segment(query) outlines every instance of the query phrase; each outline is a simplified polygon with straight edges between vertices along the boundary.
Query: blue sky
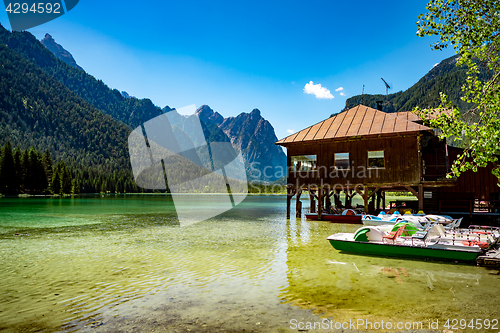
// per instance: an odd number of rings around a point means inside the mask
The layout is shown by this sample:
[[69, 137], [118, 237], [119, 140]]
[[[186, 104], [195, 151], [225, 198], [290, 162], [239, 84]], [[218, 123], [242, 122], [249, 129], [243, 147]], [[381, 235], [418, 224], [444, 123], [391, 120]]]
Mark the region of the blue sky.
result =
[[[339, 111], [344, 107], [346, 98], [361, 93], [364, 84], [366, 94], [386, 93], [381, 77], [393, 86], [392, 92], [406, 89], [415, 83], [437, 63], [453, 54], [452, 50], [432, 51], [430, 45], [434, 39], [417, 37], [415, 22], [419, 14], [425, 11], [426, 1], [359, 1], [354, 3], [342, 1], [164, 1], [106, 1], [80, 0], [79, 4], [64, 16], [29, 30], [40, 40], [47, 32], [73, 55], [79, 65], [112, 88], [123, 90], [139, 98], [149, 98], [158, 106], [180, 107], [207, 104], [227, 118], [257, 108], [274, 127], [279, 138], [318, 122]], [[6, 11], [0, 13], [0, 23], [10, 30]]]

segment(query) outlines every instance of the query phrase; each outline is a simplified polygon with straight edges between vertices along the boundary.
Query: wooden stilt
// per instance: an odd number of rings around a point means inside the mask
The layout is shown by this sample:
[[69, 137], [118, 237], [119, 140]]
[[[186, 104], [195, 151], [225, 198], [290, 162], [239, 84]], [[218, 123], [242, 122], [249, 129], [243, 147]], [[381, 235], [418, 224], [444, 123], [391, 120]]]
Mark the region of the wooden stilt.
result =
[[319, 188], [318, 191], [318, 220], [321, 220], [322, 218], [323, 199], [322, 192], [323, 191], [322, 188]]
[[376, 200], [376, 209], [380, 209], [381, 199], [381, 194], [382, 190], [379, 190], [376, 194], [377, 199]]
[[369, 214], [375, 214], [375, 210], [376, 194], [375, 195], [370, 197], [368, 205], [368, 210]]
[[325, 197], [325, 208], [327, 213], [331, 213], [331, 203], [330, 196], [330, 192], [328, 191], [326, 196]]
[[382, 197], [382, 206], [384, 207], [382, 207], [385, 212], [386, 203], [385, 198], [385, 191], [382, 191], [381, 195]]
[[313, 190], [309, 190], [310, 200], [310, 211], [311, 213], [315, 213], [316, 212], [314, 191]]
[[342, 207], [342, 203], [340, 199], [340, 190], [335, 190], [334, 197], [334, 204], [336, 209], [341, 209]]
[[368, 196], [368, 189], [365, 189], [365, 190], [362, 196], [364, 201], [364, 209], [365, 213], [369, 213], [368, 201], [369, 197]]
[[302, 189], [298, 189], [297, 193], [296, 204], [296, 217], [301, 217], [302, 209], [302, 201], [301, 203], [300, 198], [302, 191]]
[[351, 199], [352, 199], [350, 195], [349, 191], [346, 190], [344, 191], [345, 195], [345, 205], [344, 203], [345, 208], [351, 208]]
[[418, 202], [419, 211], [423, 211], [424, 207], [423, 189], [423, 185], [421, 184], [419, 184], [418, 187], [418, 198], [419, 204]]
[[291, 202], [292, 199], [294, 195], [296, 190], [291, 188], [287, 188], [287, 207], [286, 216], [288, 220], [290, 218]]

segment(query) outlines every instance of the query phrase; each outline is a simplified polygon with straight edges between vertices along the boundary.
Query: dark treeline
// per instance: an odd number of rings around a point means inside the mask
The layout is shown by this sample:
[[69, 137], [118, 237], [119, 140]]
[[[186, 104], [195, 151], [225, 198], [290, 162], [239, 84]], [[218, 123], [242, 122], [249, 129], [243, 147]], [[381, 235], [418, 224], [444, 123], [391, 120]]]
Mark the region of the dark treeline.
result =
[[[130, 170], [118, 171], [111, 173], [103, 172], [101, 168], [65, 163], [64, 161], [54, 162], [48, 149], [43, 154], [34, 147], [28, 149], [12, 148], [9, 140], [0, 150], [0, 194], [7, 195], [27, 194], [32, 195], [54, 195], [88, 193], [150, 193], [154, 192], [161, 193], [166, 191], [148, 190], [137, 186]], [[242, 184], [231, 189], [236, 193], [269, 194], [282, 194], [287, 192], [282, 179], [276, 182], [267, 184], [259, 182], [250, 182], [246, 185]], [[224, 193], [226, 187], [220, 189], [215, 186], [209, 188], [193, 190], [192, 193]]]
[[18, 147], [13, 149], [9, 140], [0, 151], [0, 193], [5, 195], [28, 194], [69, 194], [105, 192], [116, 193], [135, 193], [144, 192], [144, 190], [136, 186], [130, 171], [120, 171], [112, 173], [104, 173], [96, 168], [83, 166], [75, 167], [68, 167], [64, 161], [54, 163], [48, 149], [43, 154], [33, 147], [23, 150]]

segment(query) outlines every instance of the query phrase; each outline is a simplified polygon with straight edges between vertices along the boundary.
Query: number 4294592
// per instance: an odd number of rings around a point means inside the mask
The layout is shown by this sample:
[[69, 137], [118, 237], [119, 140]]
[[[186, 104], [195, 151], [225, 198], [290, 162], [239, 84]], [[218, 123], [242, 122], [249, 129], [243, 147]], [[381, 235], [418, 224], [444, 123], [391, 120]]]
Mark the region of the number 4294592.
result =
[[24, 14], [28, 13], [41, 14], [45, 13], [48, 14], [61, 14], [61, 4], [56, 2], [57, 3], [34, 3], [30, 6], [28, 3], [8, 3], [6, 10], [9, 14]]
[[473, 319], [469, 321], [463, 319], [457, 320], [459, 319], [449, 319], [444, 323], [444, 328], [451, 330], [464, 329], [468, 328], [473, 330], [475, 329], [479, 330], [484, 329], [488, 330], [489, 329], [495, 330], [498, 329], [498, 319]]

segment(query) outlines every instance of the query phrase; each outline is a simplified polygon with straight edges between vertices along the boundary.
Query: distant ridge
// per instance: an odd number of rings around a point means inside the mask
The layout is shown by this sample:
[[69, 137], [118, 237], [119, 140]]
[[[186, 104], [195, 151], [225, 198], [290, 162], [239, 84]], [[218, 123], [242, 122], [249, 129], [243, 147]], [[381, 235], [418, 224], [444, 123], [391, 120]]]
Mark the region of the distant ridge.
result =
[[228, 138], [237, 151], [241, 151], [247, 167], [247, 173], [250, 178], [272, 182], [286, 175], [286, 156], [282, 149], [273, 143], [278, 141], [273, 127], [267, 120], [262, 117], [259, 109], [254, 109], [249, 113], [242, 113], [235, 117], [224, 118], [219, 113], [214, 111], [207, 105], [202, 105], [195, 113], [205, 124], [210, 125], [218, 126]]
[[41, 41], [42, 44], [48, 49], [59, 59], [63, 61], [67, 64], [71, 66], [80, 70], [84, 71], [83, 68], [78, 65], [70, 52], [64, 49], [60, 44], [56, 43], [52, 36], [51, 35], [47, 33], [43, 39]]
[[[448, 96], [450, 101], [463, 112], [470, 109], [472, 105], [461, 100], [463, 94], [461, 87], [465, 83], [467, 68], [456, 66], [458, 56], [456, 55], [445, 59], [435, 66], [415, 84], [407, 90], [387, 95], [388, 104], [383, 110], [390, 112], [411, 111], [417, 106], [422, 108], [437, 107], [440, 103], [440, 92], [445, 92]], [[359, 104], [362, 104], [376, 109], [376, 101], [386, 101], [386, 94], [376, 94], [374, 95], [366, 94], [364, 95], [357, 95], [347, 99], [345, 107], [342, 111], [347, 110]], [[487, 70], [483, 70], [480, 75], [480, 78], [484, 78], [487, 74]]]

